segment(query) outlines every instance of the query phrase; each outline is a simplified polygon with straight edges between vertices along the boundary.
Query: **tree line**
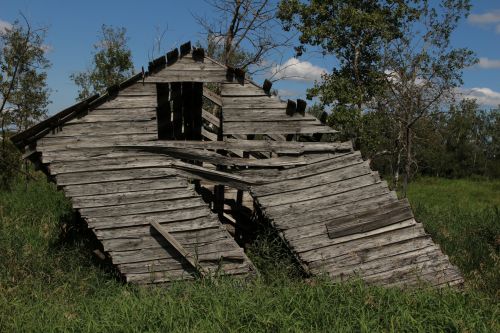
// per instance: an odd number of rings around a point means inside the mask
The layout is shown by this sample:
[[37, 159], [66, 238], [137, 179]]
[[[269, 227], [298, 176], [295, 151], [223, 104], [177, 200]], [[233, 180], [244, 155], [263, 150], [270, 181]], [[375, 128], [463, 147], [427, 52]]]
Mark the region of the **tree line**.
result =
[[[193, 15], [207, 38], [198, 44], [205, 47], [207, 54], [228, 65], [245, 69], [249, 74], [269, 70], [273, 59], [278, 59], [292, 49], [298, 59], [308, 53], [319, 52], [334, 64], [306, 94], [313, 102], [310, 112], [319, 116], [326, 112], [328, 124], [340, 131], [334, 140], [350, 140], [377, 169], [405, 188], [411, 177], [419, 174], [452, 177], [479, 175], [496, 177], [500, 174], [498, 157], [499, 109], [484, 110], [474, 101], [456, 99], [457, 88], [461, 86], [463, 70], [478, 61], [470, 49], [453, 47], [451, 38], [459, 23], [471, 10], [470, 0], [312, 0], [308, 1], [284, 0], [277, 2], [266, 0], [209, 0], [213, 15], [209, 18]], [[25, 18], [0, 33], [0, 92], [2, 100], [0, 111], [2, 138], [0, 170], [4, 186], [12, 177], [18, 158], [9, 146], [7, 138], [11, 133], [28, 127], [46, 116], [50, 92], [46, 84], [46, 72], [49, 67], [44, 42], [46, 29], [33, 29]], [[83, 99], [133, 74], [133, 66], [125, 28], [102, 25], [89, 68], [81, 72], [75, 72], [70, 77], [78, 88], [78, 99]]]

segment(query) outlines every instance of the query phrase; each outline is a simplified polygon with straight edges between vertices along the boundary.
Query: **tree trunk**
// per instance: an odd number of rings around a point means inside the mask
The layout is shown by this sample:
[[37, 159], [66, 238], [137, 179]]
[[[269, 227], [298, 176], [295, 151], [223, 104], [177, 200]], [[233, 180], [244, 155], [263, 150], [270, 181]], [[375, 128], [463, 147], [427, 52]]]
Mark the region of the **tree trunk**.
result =
[[406, 126], [406, 151], [405, 172], [404, 176], [403, 193], [403, 197], [406, 198], [407, 196], [407, 191], [409, 180], [411, 168], [411, 143], [412, 145], [411, 136], [411, 128], [408, 126]]

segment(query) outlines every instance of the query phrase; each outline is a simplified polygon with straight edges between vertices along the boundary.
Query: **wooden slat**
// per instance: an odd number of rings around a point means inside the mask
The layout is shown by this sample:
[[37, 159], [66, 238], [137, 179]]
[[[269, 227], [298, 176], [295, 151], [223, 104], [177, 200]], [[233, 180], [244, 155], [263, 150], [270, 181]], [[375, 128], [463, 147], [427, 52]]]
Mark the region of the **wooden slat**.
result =
[[280, 123], [268, 122], [234, 122], [224, 123], [224, 135], [243, 134], [302, 134], [327, 133], [337, 133], [337, 131], [325, 126], [316, 125], [315, 121], [299, 121], [297, 122], [285, 121]]
[[207, 111], [204, 109], [202, 109], [202, 115], [203, 119], [210, 123], [218, 128], [221, 124], [220, 119], [215, 116], [211, 113]]
[[151, 222], [151, 224], [168, 242], [171, 245], [176, 249], [187, 262], [192, 265], [192, 267], [196, 269], [201, 276], [205, 276], [205, 272], [193, 258], [193, 255], [186, 250], [165, 228], [161, 226], [156, 222]]
[[366, 232], [387, 226], [413, 217], [409, 203], [405, 200], [401, 200], [378, 208], [378, 209], [366, 211], [360, 214], [354, 214], [336, 218], [326, 224], [328, 234], [330, 238], [335, 238], [353, 234]]
[[170, 178], [164, 177], [166, 178], [140, 179], [136, 179], [121, 181], [97, 183], [93, 184], [75, 185], [69, 185], [64, 187], [65, 194], [71, 197], [79, 197], [118, 193], [131, 193], [135, 191], [166, 189], [184, 188], [188, 186], [187, 179], [170, 177]]
[[207, 98], [214, 103], [219, 106], [222, 106], [222, 98], [218, 95], [206, 87], [203, 87], [203, 96]]
[[181, 82], [198, 82], [215, 83], [224, 82], [227, 80], [226, 75], [226, 71], [217, 69], [217, 70], [206, 71], [196, 70], [180, 70], [176, 71], [160, 72], [146, 78], [144, 82], [153, 83], [158, 83]]

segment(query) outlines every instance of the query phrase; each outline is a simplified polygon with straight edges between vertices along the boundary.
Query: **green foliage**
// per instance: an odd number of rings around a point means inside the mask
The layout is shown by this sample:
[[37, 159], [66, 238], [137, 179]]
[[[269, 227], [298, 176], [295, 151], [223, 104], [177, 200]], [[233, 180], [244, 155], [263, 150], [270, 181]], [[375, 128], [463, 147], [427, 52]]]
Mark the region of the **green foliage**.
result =
[[306, 45], [319, 48], [323, 54], [333, 56], [338, 64], [331, 73], [325, 74], [320, 82], [316, 82], [314, 87], [308, 90], [308, 98], [318, 97], [322, 104], [332, 106], [330, 124], [340, 131], [342, 139], [356, 139], [359, 135], [362, 108], [375, 97], [383, 93], [387, 83], [382, 61], [384, 47], [389, 43], [401, 37], [401, 28], [404, 21], [408, 20], [413, 13], [413, 9], [404, 1], [348, 1], [332, 0], [326, 1], [312, 0], [305, 3], [298, 0], [281, 0], [278, 15], [287, 30], [296, 29], [299, 34], [300, 45], [296, 47], [298, 57], [307, 51]]
[[2, 189], [6, 190], [10, 188], [13, 182], [17, 181], [18, 174], [21, 167], [21, 157], [19, 152], [15, 146], [9, 141], [2, 141], [0, 144], [0, 190]]
[[[358, 281], [334, 284], [321, 277], [304, 281], [291, 269], [284, 250], [271, 231], [250, 252], [263, 277], [252, 281], [222, 277], [217, 279], [175, 283], [167, 286], [139, 287], [120, 283], [109, 273], [93, 264], [89, 248], [82, 237], [71, 240], [61, 236], [61, 224], [72, 220], [70, 204], [54, 186], [41, 179], [29, 184], [27, 191], [21, 183], [10, 192], [0, 192], [0, 310], [0, 331], [10, 332], [19, 331], [51, 332], [55, 331], [130, 332], [156, 331], [169, 332], [267, 332], [271, 331], [314, 332], [372, 331], [413, 332], [447, 331], [456, 332], [492, 332], [500, 330], [498, 298], [470, 288], [483, 288], [482, 284], [473, 283], [476, 275], [467, 273], [469, 288], [461, 292], [450, 290], [401, 290], [368, 286]], [[452, 258], [465, 272], [468, 260], [481, 260], [484, 266], [489, 265], [486, 252], [474, 254], [461, 259], [463, 246], [468, 249], [477, 244], [478, 250], [486, 249], [483, 229], [491, 224], [480, 214], [464, 214], [498, 203], [498, 183], [464, 181], [456, 182], [427, 179], [410, 186], [410, 200], [417, 209], [417, 219], [422, 220], [435, 237], [439, 236], [446, 251], [451, 251]], [[449, 236], [444, 238], [440, 209], [452, 215], [457, 203], [463, 207], [461, 219], [446, 219]], [[498, 281], [498, 268], [486, 267], [490, 275], [480, 273], [482, 278]], [[468, 225], [475, 236], [469, 240], [459, 233]]]
[[0, 32], [0, 132], [0, 188], [9, 188], [12, 182], [16, 180], [20, 169], [20, 154], [8, 139], [13, 132], [24, 130], [46, 116], [47, 111], [49, 90], [46, 83], [47, 75], [46, 70], [51, 66], [46, 57], [47, 47], [44, 43], [45, 29], [33, 29], [23, 15], [24, 24], [16, 20], [13, 25]]
[[102, 25], [100, 39], [94, 46], [94, 52], [91, 68], [86, 71], [72, 74], [70, 77], [79, 88], [79, 94], [78, 99], [82, 100], [96, 93], [101, 93], [108, 87], [124, 80], [133, 75], [133, 65], [131, 57], [131, 52], [127, 45], [126, 28], [115, 28], [110, 26]]
[[247, 67], [252, 62], [251, 60], [254, 55], [250, 52], [246, 51], [239, 46], [231, 50], [231, 53], [226, 56], [226, 51], [224, 47], [224, 43], [223, 39], [211, 33], [208, 33], [207, 38], [206, 45], [198, 44], [198, 47], [204, 47], [208, 56], [222, 63], [226, 63], [226, 64], [235, 68], [241, 68], [246, 65]]
[[49, 90], [46, 83], [47, 75], [46, 70], [51, 66], [46, 57], [47, 47], [44, 43], [45, 35], [45, 29], [33, 29], [27, 21], [24, 25], [16, 20], [13, 25], [0, 34], [0, 95], [2, 99], [2, 104], [0, 108], [0, 120], [2, 124], [1, 128], [2, 132], [7, 128], [12, 127], [18, 130], [24, 130], [45, 116], [47, 112]]
[[355, 105], [360, 109], [362, 104], [370, 100], [382, 87], [384, 82], [380, 67], [381, 56], [380, 51], [383, 45], [399, 37], [399, 29], [401, 22], [409, 14], [405, 3], [400, 1], [340, 1], [336, 0], [324, 1], [314, 0], [304, 3], [297, 0], [285, 0], [280, 3], [278, 16], [284, 23], [286, 29], [296, 28], [299, 33], [300, 44], [296, 49], [299, 56], [307, 49], [305, 45], [318, 46], [322, 49], [323, 53], [335, 56], [339, 63], [339, 67], [323, 77], [323, 82], [317, 83], [315, 87], [308, 92], [313, 96], [319, 96], [321, 101], [325, 104]]

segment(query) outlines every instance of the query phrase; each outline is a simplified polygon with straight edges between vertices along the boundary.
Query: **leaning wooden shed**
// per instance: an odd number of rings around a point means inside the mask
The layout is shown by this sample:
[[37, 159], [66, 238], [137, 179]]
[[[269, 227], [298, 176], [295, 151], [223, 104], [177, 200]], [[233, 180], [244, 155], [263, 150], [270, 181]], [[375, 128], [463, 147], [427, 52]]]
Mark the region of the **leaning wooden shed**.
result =
[[255, 274], [255, 268], [228, 230], [234, 227], [227, 221], [238, 223], [237, 212], [230, 217], [226, 204], [230, 200], [235, 206], [253, 209], [277, 230], [306, 272], [313, 274], [327, 274], [337, 281], [357, 275], [369, 283], [385, 285], [414, 285], [424, 281], [436, 286], [461, 284], [463, 280], [457, 268], [453, 266], [414, 217], [407, 200], [398, 200], [396, 195], [349, 143], [318, 141], [323, 134], [336, 132], [305, 111], [306, 105], [302, 100], [284, 102], [270, 93], [271, 83], [267, 80], [262, 88], [246, 78], [243, 71], [225, 66], [205, 56], [202, 49], [192, 49], [189, 42], [148, 64], [148, 70], [108, 89], [104, 95], [91, 97], [12, 137], [12, 141], [61, 188], [97, 238], [126, 281], [138, 283], [156, 283], [182, 279], [193, 279], [196, 275], [220, 274], [243, 276]]

